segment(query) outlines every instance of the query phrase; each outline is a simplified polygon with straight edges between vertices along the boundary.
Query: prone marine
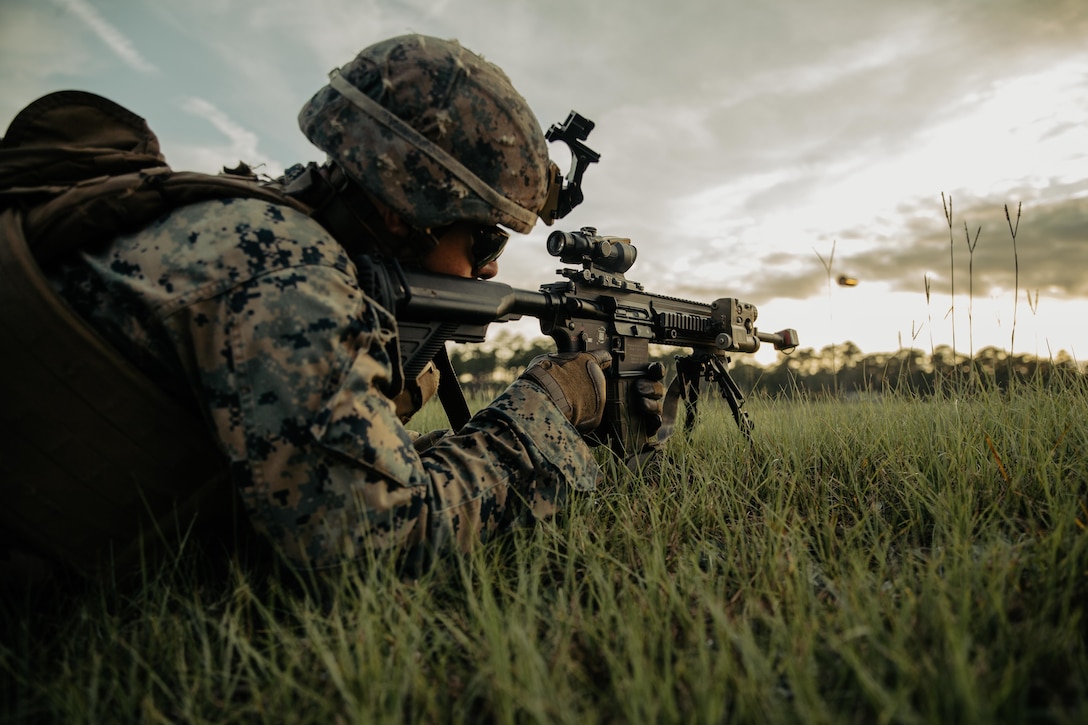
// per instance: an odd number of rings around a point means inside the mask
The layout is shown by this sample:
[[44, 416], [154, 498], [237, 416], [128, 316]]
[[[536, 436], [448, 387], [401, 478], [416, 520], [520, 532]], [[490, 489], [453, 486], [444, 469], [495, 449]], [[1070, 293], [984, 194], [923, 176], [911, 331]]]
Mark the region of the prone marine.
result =
[[[605, 404], [607, 355], [574, 352], [540, 357], [503, 393], [456, 432], [418, 437], [404, 423], [435, 392], [437, 375], [430, 365], [416, 380], [403, 380], [395, 317], [369, 297], [353, 260], [357, 254], [383, 255], [428, 271], [470, 278], [492, 278], [510, 231], [528, 234], [539, 217], [547, 222], [558, 177], [538, 121], [502, 70], [454, 42], [412, 34], [373, 44], [337, 72], [303, 107], [298, 120], [305, 137], [329, 156], [324, 163], [292, 167], [280, 182], [285, 203], [254, 195], [221, 193], [178, 206], [134, 230], [74, 250], [41, 269], [50, 287], [124, 363], [198, 422], [193, 452], [179, 457], [199, 463], [200, 480], [180, 481], [159, 497], [139, 488], [181, 476], [166, 459], [133, 475], [107, 451], [90, 451], [106, 473], [93, 478], [93, 501], [124, 500], [148, 522], [134, 529], [127, 515], [80, 532], [42, 529], [40, 508], [63, 506], [63, 494], [43, 504], [40, 490], [27, 488], [4, 513], [5, 538], [88, 571], [130, 555], [136, 540], [185, 515], [215, 517], [217, 507], [240, 505], [254, 529], [298, 566], [319, 569], [366, 557], [368, 551], [393, 551], [412, 559], [437, 551], [466, 550], [502, 531], [554, 515], [572, 491], [593, 489], [600, 470], [584, 437], [600, 424]], [[662, 385], [654, 382], [642, 387], [643, 405], [633, 414], [659, 416]], [[160, 430], [165, 423], [125, 412], [131, 430]], [[44, 448], [26, 425], [20, 446]], [[66, 476], [84, 487], [91, 478], [72, 470]]]

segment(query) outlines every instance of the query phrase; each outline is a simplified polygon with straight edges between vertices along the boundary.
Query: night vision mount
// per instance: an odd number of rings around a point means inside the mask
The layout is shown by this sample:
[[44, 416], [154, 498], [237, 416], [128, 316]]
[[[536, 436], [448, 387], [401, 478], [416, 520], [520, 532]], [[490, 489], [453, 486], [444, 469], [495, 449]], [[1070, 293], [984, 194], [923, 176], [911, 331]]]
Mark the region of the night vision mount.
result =
[[549, 196], [542, 215], [547, 223], [565, 217], [571, 210], [582, 202], [584, 197], [581, 187], [582, 177], [589, 164], [599, 162], [600, 154], [592, 150], [583, 143], [595, 126], [594, 122], [572, 110], [563, 124], [552, 124], [545, 135], [548, 142], [561, 141], [569, 147], [572, 155], [571, 168], [564, 178], [556, 168], [553, 177], [550, 181]]

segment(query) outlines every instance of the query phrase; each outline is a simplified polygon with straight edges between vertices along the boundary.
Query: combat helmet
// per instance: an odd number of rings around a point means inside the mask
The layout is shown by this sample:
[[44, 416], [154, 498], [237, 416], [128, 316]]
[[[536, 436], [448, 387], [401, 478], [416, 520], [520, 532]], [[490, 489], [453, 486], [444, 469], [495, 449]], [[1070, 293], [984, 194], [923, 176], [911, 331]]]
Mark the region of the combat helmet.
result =
[[330, 74], [330, 81], [300, 110], [299, 125], [306, 137], [338, 164], [345, 174], [417, 229], [433, 229], [459, 221], [502, 226], [521, 233], [529, 233], [548, 196], [549, 178], [553, 172], [543, 132], [530, 108], [502, 70], [454, 41], [409, 34], [364, 48], [355, 59]]

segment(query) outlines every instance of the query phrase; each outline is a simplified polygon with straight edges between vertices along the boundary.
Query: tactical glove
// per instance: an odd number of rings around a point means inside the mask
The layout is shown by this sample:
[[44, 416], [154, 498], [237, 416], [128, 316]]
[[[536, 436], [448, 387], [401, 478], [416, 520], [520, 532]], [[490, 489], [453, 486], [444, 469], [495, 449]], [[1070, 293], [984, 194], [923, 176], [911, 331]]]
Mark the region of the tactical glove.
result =
[[403, 425], [407, 425], [409, 421], [437, 392], [439, 384], [439, 374], [438, 370], [433, 362], [429, 362], [423, 369], [415, 381], [410, 381], [406, 383], [403, 390], [393, 400], [397, 416]]
[[648, 436], [653, 437], [662, 426], [663, 418], [663, 400], [666, 392], [663, 382], [666, 372], [664, 365], [658, 361], [648, 367], [646, 373], [636, 381], [634, 392], [635, 405], [634, 412], [644, 418], [645, 429]]
[[588, 433], [600, 425], [605, 408], [606, 392], [606, 383], [603, 369], [611, 365], [611, 356], [605, 350], [595, 352], [561, 353], [539, 356], [533, 360], [521, 377], [539, 386], [579, 432]]

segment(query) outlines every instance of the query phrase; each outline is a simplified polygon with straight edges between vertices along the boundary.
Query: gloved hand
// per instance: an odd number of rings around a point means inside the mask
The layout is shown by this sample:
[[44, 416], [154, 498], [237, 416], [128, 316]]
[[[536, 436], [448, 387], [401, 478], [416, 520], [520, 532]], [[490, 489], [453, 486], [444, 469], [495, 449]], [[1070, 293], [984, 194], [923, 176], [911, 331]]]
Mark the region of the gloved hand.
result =
[[663, 382], [666, 372], [665, 366], [658, 361], [649, 365], [645, 374], [636, 381], [634, 388], [634, 401], [633, 412], [637, 415], [641, 415], [644, 419], [647, 436], [653, 437], [662, 426], [663, 418], [663, 402], [666, 392]]
[[433, 362], [429, 362], [423, 369], [415, 381], [408, 381], [401, 392], [393, 400], [397, 416], [404, 425], [437, 393], [439, 382], [439, 374], [438, 370]]
[[600, 425], [604, 412], [606, 396], [606, 383], [603, 370], [611, 365], [611, 355], [605, 351], [596, 352], [560, 353], [540, 356], [534, 359], [520, 378], [534, 382], [542, 389], [580, 433], [588, 433]]

